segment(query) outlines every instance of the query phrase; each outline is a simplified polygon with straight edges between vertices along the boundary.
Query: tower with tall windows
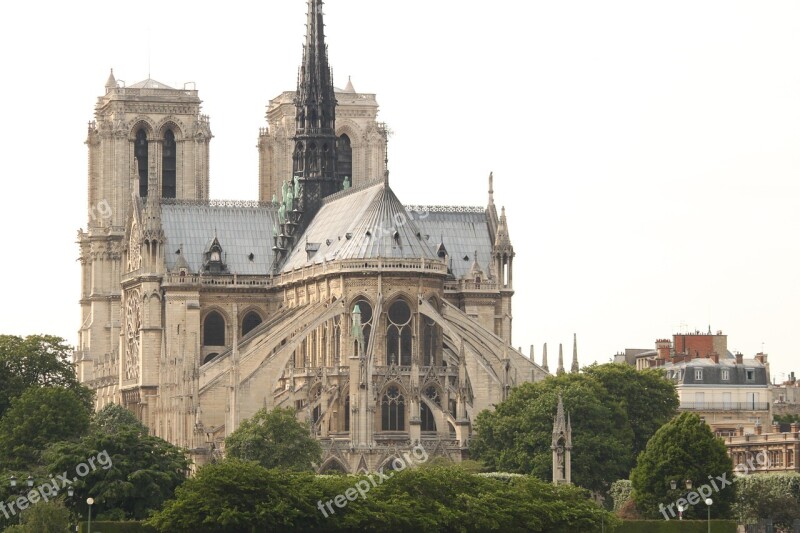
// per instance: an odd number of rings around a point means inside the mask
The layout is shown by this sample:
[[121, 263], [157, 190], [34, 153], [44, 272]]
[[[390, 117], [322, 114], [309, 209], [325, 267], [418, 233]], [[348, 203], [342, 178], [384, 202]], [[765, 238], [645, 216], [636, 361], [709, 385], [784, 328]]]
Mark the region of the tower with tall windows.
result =
[[488, 205], [482, 206], [404, 205], [391, 188], [385, 161], [387, 128], [378, 122], [375, 95], [356, 92], [350, 80], [342, 91], [334, 88], [324, 40], [321, 0], [308, 0], [306, 38], [297, 89], [270, 101], [267, 127], [259, 132], [259, 201], [208, 200], [208, 147], [211, 134], [195, 88], [173, 89], [151, 79], [128, 86], [110, 76], [89, 131], [89, 204], [105, 201], [101, 219], [79, 234], [83, 275], [81, 342], [75, 354], [81, 380], [96, 391], [97, 408], [114, 401], [127, 407], [157, 435], [188, 449], [199, 464], [222, 450], [225, 437], [262, 407], [293, 407], [322, 443], [325, 455], [319, 471], [363, 472], [382, 468], [414, 444], [457, 462], [467, 455], [474, 416], [504, 399], [513, 385], [544, 378], [546, 371], [511, 346], [512, 248], [505, 212], [495, 208], [491, 174]]
[[[81, 323], [76, 354], [79, 376], [84, 380], [102, 379], [109, 382], [117, 379], [120, 357], [124, 357], [121, 347], [122, 308], [126, 305], [121, 283], [123, 274], [143, 268], [157, 270], [160, 239], [159, 204], [162, 199], [207, 200], [209, 183], [209, 142], [212, 137], [208, 117], [201, 114], [201, 102], [194, 87], [176, 89], [151, 79], [127, 86], [124, 81], [116, 79], [112, 70], [105, 84], [105, 91], [96, 103], [94, 120], [89, 123], [86, 144], [88, 148], [88, 188], [87, 227], [78, 234], [81, 269]], [[126, 263], [122, 259], [125, 248], [129, 251]]]

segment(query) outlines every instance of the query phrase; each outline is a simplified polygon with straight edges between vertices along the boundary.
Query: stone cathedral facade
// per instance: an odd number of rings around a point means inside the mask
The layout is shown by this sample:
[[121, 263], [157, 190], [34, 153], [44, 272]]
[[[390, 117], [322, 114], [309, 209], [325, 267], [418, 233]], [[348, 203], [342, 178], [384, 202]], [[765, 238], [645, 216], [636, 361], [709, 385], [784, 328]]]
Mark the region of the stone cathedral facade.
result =
[[403, 205], [391, 189], [386, 164], [386, 128], [377, 121], [378, 105], [374, 94], [357, 93], [349, 81], [344, 91], [334, 89], [325, 46], [320, 0], [308, 0], [307, 31], [297, 90], [283, 93], [269, 103], [266, 126], [258, 133], [259, 201], [221, 201], [208, 199], [211, 127], [195, 88], [172, 88], [151, 79], [125, 87], [111, 73], [87, 131], [89, 226], [78, 234], [82, 272], [81, 321], [75, 361], [80, 380], [96, 391], [97, 408], [114, 401], [133, 411], [157, 436], [189, 449], [198, 464], [223, 449], [223, 439], [260, 408], [291, 407], [310, 425], [326, 451], [319, 471], [370, 471], [381, 467], [411, 445], [421, 444], [431, 453], [458, 461], [466, 455], [475, 415], [503, 400], [516, 383], [543, 379], [548, 373], [511, 347], [514, 252], [504, 211], [495, 208], [491, 174], [485, 207]]

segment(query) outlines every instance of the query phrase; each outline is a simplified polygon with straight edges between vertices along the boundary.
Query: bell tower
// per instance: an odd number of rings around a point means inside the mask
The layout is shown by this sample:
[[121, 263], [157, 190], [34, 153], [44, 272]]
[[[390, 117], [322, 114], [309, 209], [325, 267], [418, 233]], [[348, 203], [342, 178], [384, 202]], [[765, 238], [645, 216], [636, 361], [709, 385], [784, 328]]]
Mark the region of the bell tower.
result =
[[[207, 200], [209, 185], [209, 142], [212, 137], [208, 117], [200, 113], [201, 101], [195, 88], [189, 84], [178, 90], [150, 78], [128, 86], [116, 79], [112, 70], [105, 84], [105, 93], [97, 99], [94, 120], [89, 123], [86, 143], [88, 147], [88, 184], [87, 229], [78, 233], [82, 271], [81, 322], [75, 358], [80, 379], [86, 383], [119, 375], [119, 354], [121, 279], [131, 268], [122, 262], [123, 250], [131, 245], [125, 238], [127, 226], [131, 220], [135, 197], [141, 197], [144, 206], [156, 208], [163, 199]], [[98, 397], [98, 405], [115, 399]]]

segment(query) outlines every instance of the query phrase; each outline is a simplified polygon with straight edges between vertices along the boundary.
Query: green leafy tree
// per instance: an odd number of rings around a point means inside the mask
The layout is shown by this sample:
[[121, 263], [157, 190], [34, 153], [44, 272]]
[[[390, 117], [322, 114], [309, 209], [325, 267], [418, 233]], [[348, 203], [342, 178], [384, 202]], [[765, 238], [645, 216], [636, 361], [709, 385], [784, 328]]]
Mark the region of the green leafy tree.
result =
[[147, 427], [142, 424], [131, 411], [117, 404], [109, 404], [93, 414], [91, 421], [91, 427], [92, 431], [100, 431], [109, 434], [113, 434], [125, 428], [138, 430], [143, 433], [147, 433]]
[[742, 476], [736, 478], [736, 500], [733, 510], [734, 516], [747, 523], [753, 523], [762, 518], [772, 518], [775, 525], [789, 530], [794, 520], [800, 519], [800, 507], [797, 503], [800, 499], [800, 474], [793, 472]]
[[[696, 414], [683, 413], [659, 429], [647, 444], [646, 448], [639, 456], [630, 478], [633, 489], [633, 497], [637, 508], [645, 517], [663, 518], [665, 514], [670, 518], [677, 516], [677, 504], [679, 499], [694, 494], [695, 501], [690, 500], [682, 505], [690, 507], [683, 516], [702, 518], [706, 516], [706, 505], [702, 502], [708, 493], [713, 501], [710, 514], [714, 517], [727, 517], [735, 497], [735, 490], [733, 486], [733, 466], [722, 439], [714, 436], [709, 427]], [[692, 490], [685, 489], [683, 480], [692, 480]], [[677, 481], [677, 489], [671, 489], [671, 480]]]
[[321, 446], [311, 435], [308, 424], [297, 422], [295, 410], [287, 408], [277, 408], [272, 411], [262, 408], [251, 418], [242, 422], [238, 428], [224, 440], [227, 457], [256, 461], [266, 468], [282, 468], [300, 471], [312, 471], [321, 460]]
[[634, 458], [645, 448], [648, 441], [660, 427], [676, 415], [679, 404], [679, 399], [674, 384], [664, 378], [663, 371], [656, 369], [637, 370], [628, 364], [594, 364], [583, 369], [585, 374], [598, 380], [608, 393], [612, 401], [616, 401], [626, 414], [628, 423], [633, 433], [633, 447], [631, 451]]
[[41, 452], [51, 443], [78, 438], [88, 430], [90, 413], [87, 405], [73, 390], [50, 386], [45, 387], [31, 387], [25, 390], [21, 396], [12, 400], [11, 406], [0, 420], [0, 463], [7, 468], [14, 469], [30, 468], [40, 460]]
[[366, 501], [366, 506], [349, 517], [358, 519], [358, 524], [346, 522], [342, 525], [348, 528], [355, 526], [362, 531], [520, 531], [552, 533], [601, 530], [603, 523], [608, 530], [619, 521], [591, 501], [588, 491], [572, 485], [555, 486], [532, 476], [511, 477], [505, 480], [468, 473], [457, 466], [407, 469], [399, 473], [391, 480], [378, 486]]
[[377, 476], [315, 476], [308, 473], [274, 469], [268, 471], [254, 462], [228, 459], [220, 463], [207, 465], [199, 470], [197, 476], [178, 489], [175, 500], [170, 501], [147, 522], [162, 532], [183, 533], [273, 531], [514, 531], [553, 532], [598, 531], [604, 524], [608, 531], [618, 523], [617, 519], [597, 506], [588, 496], [588, 492], [573, 486], [556, 486], [529, 476], [519, 476], [501, 480], [468, 472], [458, 466], [413, 468], [388, 473], [387, 480]]
[[604, 494], [612, 481], [627, 477], [635, 459], [632, 453], [634, 436], [620, 402], [611, 397], [599, 381], [590, 375], [578, 374], [567, 374], [535, 383], [525, 383], [512, 390], [508, 398], [492, 411], [484, 411], [476, 417], [476, 435], [470, 442], [471, 457], [480, 460], [492, 470], [533, 474], [546, 481], [552, 478], [552, 430], [559, 394], [562, 394], [565, 409], [571, 416], [573, 452], [572, 457], [572, 481], [580, 486]]
[[32, 335], [24, 337], [9, 335], [0, 335], [0, 417], [10, 407], [12, 399], [20, 396], [27, 388], [47, 386], [66, 388], [75, 392], [88, 407], [92, 406], [93, 394], [90, 390], [79, 383], [71, 362], [72, 349], [63, 338], [49, 335]]
[[70, 501], [83, 516], [87, 513], [86, 498], [91, 496], [96, 501], [92, 511], [98, 518], [119, 519], [141, 519], [146, 517], [154, 510], [160, 508], [163, 502], [173, 496], [175, 489], [185, 481], [189, 466], [185, 451], [157, 437], [147, 434], [146, 428], [134, 420], [113, 424], [108, 423], [110, 418], [118, 422], [126, 417], [116, 409], [108, 409], [100, 412], [95, 418], [93, 430], [77, 442], [58, 443], [49, 448], [44, 455], [51, 473], [76, 472], [76, 465], [87, 464], [90, 458], [94, 458], [94, 465], [85, 477], [79, 477], [74, 485], [75, 495]]
[[3, 533], [69, 533], [70, 513], [65, 507], [62, 501], [58, 500], [52, 500], [48, 502], [38, 502], [22, 512], [20, 516], [20, 524], [5, 529]]
[[221, 462], [205, 465], [198, 470], [197, 474], [177, 490], [175, 499], [166, 502], [163, 508], [153, 515], [148, 524], [163, 532], [178, 533], [228, 532], [233, 533], [264, 531], [309, 530], [299, 527], [301, 523], [317, 522], [323, 518], [315, 506], [318, 498], [308, 494], [314, 484], [314, 477], [310, 474], [300, 474], [275, 469], [267, 470], [254, 461], [244, 461], [236, 459], [227, 459]]

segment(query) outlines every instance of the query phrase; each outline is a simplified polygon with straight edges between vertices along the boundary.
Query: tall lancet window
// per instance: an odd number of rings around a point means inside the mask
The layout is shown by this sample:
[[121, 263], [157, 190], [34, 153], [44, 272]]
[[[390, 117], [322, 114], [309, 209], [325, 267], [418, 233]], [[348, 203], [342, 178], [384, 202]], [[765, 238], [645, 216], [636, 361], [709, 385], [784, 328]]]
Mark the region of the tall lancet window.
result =
[[343, 182], [345, 177], [349, 177], [349, 182], [353, 183], [352, 168], [352, 150], [350, 138], [345, 134], [343, 134], [337, 138], [336, 147], [336, 159], [337, 157], [336, 170], [337, 178]]
[[148, 196], [148, 143], [145, 128], [141, 128], [137, 131], [136, 136], [134, 150], [134, 155], [136, 159], [138, 169], [139, 185], [139, 196], [143, 198]]
[[381, 399], [381, 429], [384, 431], [405, 431], [405, 401], [397, 386], [389, 386]]
[[388, 313], [389, 322], [386, 336], [387, 342], [387, 347], [386, 352], [388, 365], [397, 364], [404, 366], [411, 366], [411, 360], [412, 339], [411, 328], [411, 311], [407, 303], [402, 300], [397, 300], [390, 307]]
[[434, 321], [427, 317], [423, 317], [423, 340], [422, 344], [423, 354], [423, 366], [437, 366], [438, 337], [438, 329]]
[[170, 130], [167, 130], [164, 135], [162, 162], [162, 198], [176, 198], [176, 146], [174, 133]]
[[[354, 306], [358, 306], [360, 311], [362, 328], [364, 340], [363, 350], [366, 352], [366, 350], [369, 345], [369, 341], [372, 325], [372, 316], [373, 312], [372, 307], [369, 302], [362, 298], [360, 298], [355, 302]], [[358, 353], [355, 350], [354, 353]]]

